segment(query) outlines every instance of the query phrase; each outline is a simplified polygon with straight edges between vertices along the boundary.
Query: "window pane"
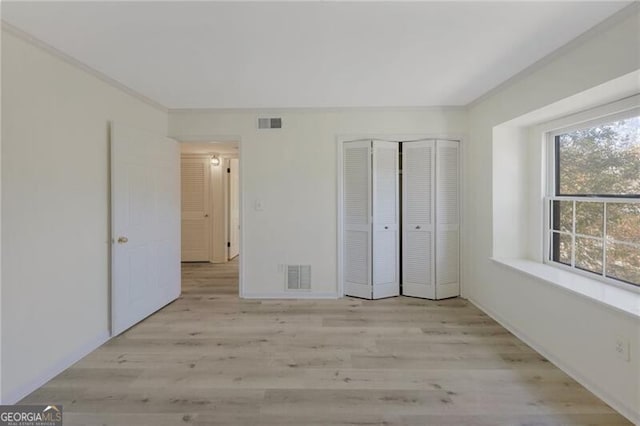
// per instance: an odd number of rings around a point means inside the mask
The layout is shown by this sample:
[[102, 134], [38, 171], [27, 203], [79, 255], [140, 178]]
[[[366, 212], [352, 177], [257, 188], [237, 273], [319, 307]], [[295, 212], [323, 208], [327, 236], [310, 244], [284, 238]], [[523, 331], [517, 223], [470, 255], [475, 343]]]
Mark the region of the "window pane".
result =
[[571, 235], [556, 233], [558, 232], [552, 232], [552, 259], [553, 261], [565, 264], [571, 266], [572, 246], [572, 239]]
[[608, 123], [559, 135], [555, 138], [558, 171], [556, 175], [556, 195], [629, 195], [640, 194], [640, 116]]
[[573, 201], [553, 201], [552, 224], [552, 229], [567, 232], [573, 232]]
[[640, 248], [634, 247], [629, 245], [607, 242], [607, 276], [628, 282], [633, 284], [640, 285]]
[[604, 203], [592, 202], [576, 202], [576, 233], [579, 234], [597, 237], [603, 237], [604, 213]]
[[625, 241], [640, 244], [640, 204], [624, 203], [609, 203], [607, 206], [607, 236], [617, 241]]
[[591, 272], [602, 274], [603, 246], [603, 241], [590, 238], [576, 237], [576, 245], [575, 264], [576, 268], [582, 269]]

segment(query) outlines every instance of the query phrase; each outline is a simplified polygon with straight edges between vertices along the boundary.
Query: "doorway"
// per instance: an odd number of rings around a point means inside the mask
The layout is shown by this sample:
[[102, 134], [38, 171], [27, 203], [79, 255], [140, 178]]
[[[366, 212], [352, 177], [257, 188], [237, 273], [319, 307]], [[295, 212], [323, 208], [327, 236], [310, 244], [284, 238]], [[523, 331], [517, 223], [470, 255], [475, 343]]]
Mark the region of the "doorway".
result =
[[[181, 254], [183, 282], [196, 280], [198, 285], [218, 286], [220, 280], [213, 278], [222, 275], [238, 276], [240, 245], [240, 207], [239, 142], [189, 141], [180, 143], [181, 169]], [[208, 288], [209, 293], [219, 290], [224, 293], [234, 292], [239, 295], [237, 278], [220, 289]]]

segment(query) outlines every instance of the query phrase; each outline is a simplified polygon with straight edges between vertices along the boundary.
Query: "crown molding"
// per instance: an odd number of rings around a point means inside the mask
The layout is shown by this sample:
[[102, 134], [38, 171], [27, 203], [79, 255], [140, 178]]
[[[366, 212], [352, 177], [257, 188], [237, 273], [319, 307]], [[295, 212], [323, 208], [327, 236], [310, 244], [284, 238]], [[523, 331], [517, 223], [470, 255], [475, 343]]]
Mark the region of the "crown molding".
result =
[[230, 114], [246, 113], [262, 115], [294, 113], [320, 113], [324, 112], [329, 113], [358, 112], [409, 112], [436, 111], [459, 112], [466, 112], [466, 105], [445, 105], [441, 106], [356, 106], [334, 107], [270, 107], [246, 108], [170, 108], [168, 113], [173, 114], [207, 113]]
[[89, 74], [114, 88], [119, 90], [136, 99], [164, 113], [168, 113], [169, 109], [163, 105], [125, 85], [101, 72], [89, 66], [69, 55], [39, 39], [1, 19], [0, 26], [3, 30], [44, 51], [70, 65], [75, 67]]

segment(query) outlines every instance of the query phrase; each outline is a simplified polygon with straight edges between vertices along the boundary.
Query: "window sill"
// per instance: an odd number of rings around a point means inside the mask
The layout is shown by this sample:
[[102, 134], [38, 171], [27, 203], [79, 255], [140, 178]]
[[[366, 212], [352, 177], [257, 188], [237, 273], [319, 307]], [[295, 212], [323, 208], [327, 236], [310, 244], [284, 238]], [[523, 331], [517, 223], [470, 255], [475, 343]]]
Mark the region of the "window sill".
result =
[[640, 319], [640, 293], [627, 290], [596, 280], [544, 264], [529, 260], [522, 259], [491, 258], [495, 262], [534, 277], [612, 308]]

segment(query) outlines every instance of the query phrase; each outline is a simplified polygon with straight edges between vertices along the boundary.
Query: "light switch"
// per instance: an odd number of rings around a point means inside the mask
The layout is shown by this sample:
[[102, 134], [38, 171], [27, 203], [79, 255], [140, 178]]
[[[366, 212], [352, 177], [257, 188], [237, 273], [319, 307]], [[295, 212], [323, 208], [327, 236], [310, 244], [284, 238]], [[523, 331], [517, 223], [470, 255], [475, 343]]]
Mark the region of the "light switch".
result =
[[262, 211], [264, 210], [264, 206], [262, 200], [255, 200], [255, 210], [258, 211]]

